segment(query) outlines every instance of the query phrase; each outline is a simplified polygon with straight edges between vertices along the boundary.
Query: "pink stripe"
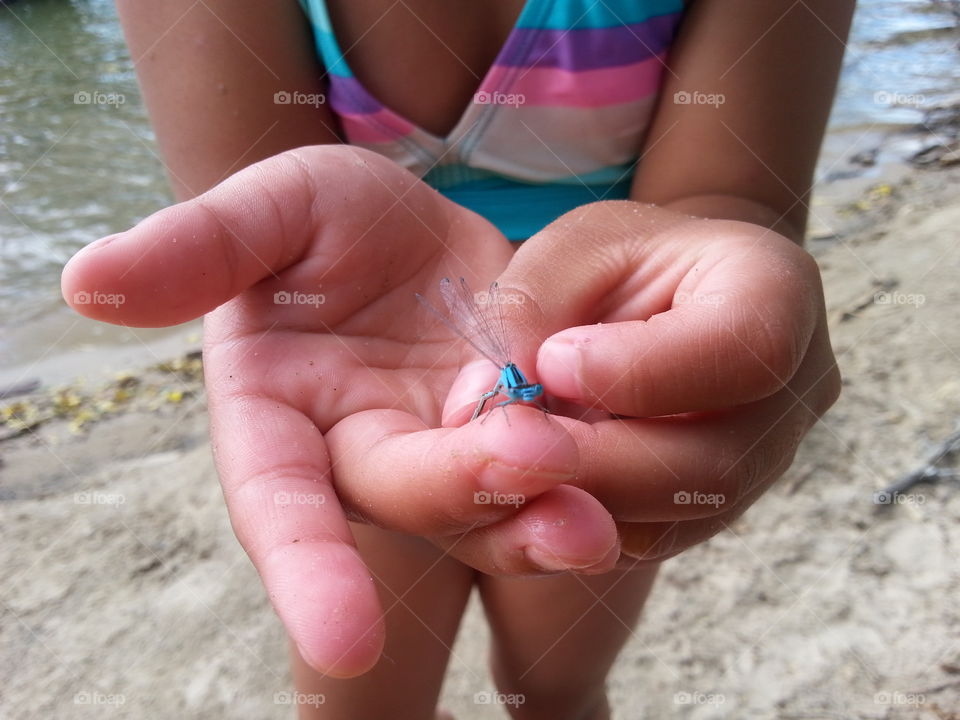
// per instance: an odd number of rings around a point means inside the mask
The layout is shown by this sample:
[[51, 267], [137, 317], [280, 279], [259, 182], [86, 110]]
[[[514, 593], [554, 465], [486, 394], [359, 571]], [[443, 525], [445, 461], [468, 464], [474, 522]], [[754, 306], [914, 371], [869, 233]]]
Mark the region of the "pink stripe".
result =
[[[483, 88], [490, 101], [506, 104], [515, 102], [529, 106], [580, 107], [599, 107], [638, 101], [658, 92], [664, 67], [662, 55], [631, 64], [595, 70], [571, 71], [555, 68], [534, 68], [528, 69], [497, 66], [492, 68]], [[499, 96], [494, 96], [493, 91], [500, 92]]]
[[375, 143], [389, 143], [397, 139], [411, 134], [415, 129], [413, 125], [388, 109], [384, 108], [374, 113], [364, 114], [340, 114], [340, 119], [342, 128], [348, 141], [352, 142]]

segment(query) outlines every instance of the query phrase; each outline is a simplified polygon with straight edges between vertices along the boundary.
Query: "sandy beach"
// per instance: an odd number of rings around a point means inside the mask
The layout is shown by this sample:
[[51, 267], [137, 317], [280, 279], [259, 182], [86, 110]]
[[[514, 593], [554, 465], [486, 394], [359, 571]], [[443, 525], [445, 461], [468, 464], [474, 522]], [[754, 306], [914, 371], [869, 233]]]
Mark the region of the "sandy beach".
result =
[[[807, 439], [789, 473], [737, 523], [714, 539], [666, 563], [644, 617], [609, 680], [616, 718], [960, 719], [960, 565], [960, 495], [956, 476], [918, 484], [887, 504], [874, 493], [920, 467], [960, 423], [960, 167], [945, 162], [922, 170], [894, 162], [821, 185], [814, 198], [809, 246], [823, 269], [833, 340], [844, 377], [843, 398]], [[196, 354], [134, 370], [89, 384], [50, 385], [0, 402], [0, 547], [4, 579], [0, 594], [1, 718], [293, 718], [284, 635], [256, 575], [230, 530], [206, 438], [207, 421], [199, 358]], [[506, 718], [502, 709], [477, 701], [477, 694], [495, 690], [486, 667], [487, 631], [477, 604], [472, 603], [451, 658], [442, 704], [462, 720]], [[948, 455], [937, 466], [948, 472], [958, 464]]]

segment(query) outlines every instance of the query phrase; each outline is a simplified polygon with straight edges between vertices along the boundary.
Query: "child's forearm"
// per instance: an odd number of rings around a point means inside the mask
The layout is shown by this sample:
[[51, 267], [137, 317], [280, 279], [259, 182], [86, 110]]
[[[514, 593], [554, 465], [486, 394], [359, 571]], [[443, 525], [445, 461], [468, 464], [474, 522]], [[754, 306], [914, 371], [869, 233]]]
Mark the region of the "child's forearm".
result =
[[786, 217], [787, 214], [749, 198], [739, 197], [731, 195], [700, 195], [680, 198], [661, 205], [664, 208], [706, 218], [736, 220], [766, 227], [802, 245], [804, 240], [803, 226], [798, 226]]
[[855, 0], [809, 0], [800, 4], [784, 0], [696, 0], [685, 15], [676, 43], [671, 52], [657, 109], [651, 124], [633, 185], [632, 199], [703, 216], [742, 220], [773, 228], [799, 243], [804, 232], [810, 188], [833, 97]]
[[[323, 93], [323, 70], [316, 58], [309, 26], [296, 0], [267, 3], [250, 0], [209, 0], [199, 4], [189, 0], [166, 0], [154, 4], [140, 0], [117, 0], [118, 12], [170, 181], [178, 200], [198, 195], [241, 168], [283, 151], [305, 145], [338, 142], [335, 123], [326, 104], [307, 102]], [[276, 102], [275, 93], [299, 93], [303, 102]]]

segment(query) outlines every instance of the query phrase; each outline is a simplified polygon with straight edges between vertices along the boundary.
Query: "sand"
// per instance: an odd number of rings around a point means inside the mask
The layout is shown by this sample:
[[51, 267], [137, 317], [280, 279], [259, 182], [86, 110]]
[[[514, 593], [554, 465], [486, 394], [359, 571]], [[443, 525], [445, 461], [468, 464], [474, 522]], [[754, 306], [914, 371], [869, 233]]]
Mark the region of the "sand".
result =
[[[845, 394], [823, 422], [809, 435], [789, 473], [731, 529], [666, 564], [643, 618], [609, 682], [616, 718], [884, 718], [960, 718], [959, 496], [956, 477], [916, 486], [901, 504], [875, 504], [873, 493], [916, 467], [960, 422], [960, 282], [960, 169], [914, 170], [898, 166], [818, 189], [810, 247], [823, 267], [833, 336], [844, 376]], [[284, 635], [254, 571], [232, 535], [207, 446], [204, 396], [196, 374], [182, 364], [152, 369], [95, 391], [81, 388], [79, 402], [46, 390], [18, 399], [34, 408], [34, 427], [0, 426], [0, 522], [3, 583], [0, 589], [0, 718], [292, 718]], [[475, 702], [475, 694], [493, 690], [484, 659], [488, 638], [478, 607], [472, 603], [454, 650], [442, 701], [461, 720], [507, 717], [500, 708]]]

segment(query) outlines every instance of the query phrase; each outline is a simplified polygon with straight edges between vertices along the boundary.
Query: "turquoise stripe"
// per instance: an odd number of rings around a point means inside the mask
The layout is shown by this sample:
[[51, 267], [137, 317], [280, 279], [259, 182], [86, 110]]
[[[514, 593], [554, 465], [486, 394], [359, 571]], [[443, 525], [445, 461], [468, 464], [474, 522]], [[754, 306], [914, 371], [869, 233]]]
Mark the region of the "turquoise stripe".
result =
[[[640, 23], [656, 16], [681, 12], [684, 8], [682, 0], [581, 0], [577, 2], [569, 0], [528, 0], [527, 5], [546, 3], [550, 6], [548, 12], [533, 15], [524, 11], [516, 26], [524, 28], [543, 28], [553, 30], [560, 30], [605, 28]], [[530, 19], [535, 17], [535, 21], [531, 24]]]
[[333, 32], [327, 31], [315, 30], [315, 38], [318, 49], [325, 68], [328, 74], [341, 77], [352, 78], [353, 74], [348, 65], [340, 50]]
[[343, 56], [336, 39], [324, 0], [300, 0], [306, 14], [312, 25], [316, 49], [328, 74], [344, 77], [354, 77]]
[[525, 240], [565, 213], [579, 206], [602, 200], [625, 199], [629, 197], [633, 177], [628, 177], [612, 185], [536, 185], [517, 182], [500, 177], [496, 177], [467, 183], [439, 190], [442, 194], [451, 200], [481, 215], [493, 224], [511, 241]]
[[315, 30], [319, 32], [332, 32], [332, 25], [331, 25], [324, 0], [300, 0], [301, 4], [312, 23]]
[[451, 164], [445, 165], [433, 166], [421, 179], [433, 188], [442, 191], [453, 186], [464, 185], [479, 180], [484, 180], [496, 177], [502, 177], [491, 171], [475, 168], [461, 164]]
[[[494, 172], [461, 164], [450, 164], [432, 167], [422, 179], [431, 186], [442, 192], [457, 186], [464, 186], [467, 190], [469, 184], [482, 180], [497, 179], [496, 187], [502, 186], [504, 176]], [[589, 173], [556, 178], [541, 184], [548, 186], [563, 186], [567, 185], [578, 186], [588, 185], [593, 186], [610, 186], [632, 177], [635, 163], [632, 162], [608, 167]], [[510, 186], [529, 187], [532, 183], [525, 183], [517, 181]]]

